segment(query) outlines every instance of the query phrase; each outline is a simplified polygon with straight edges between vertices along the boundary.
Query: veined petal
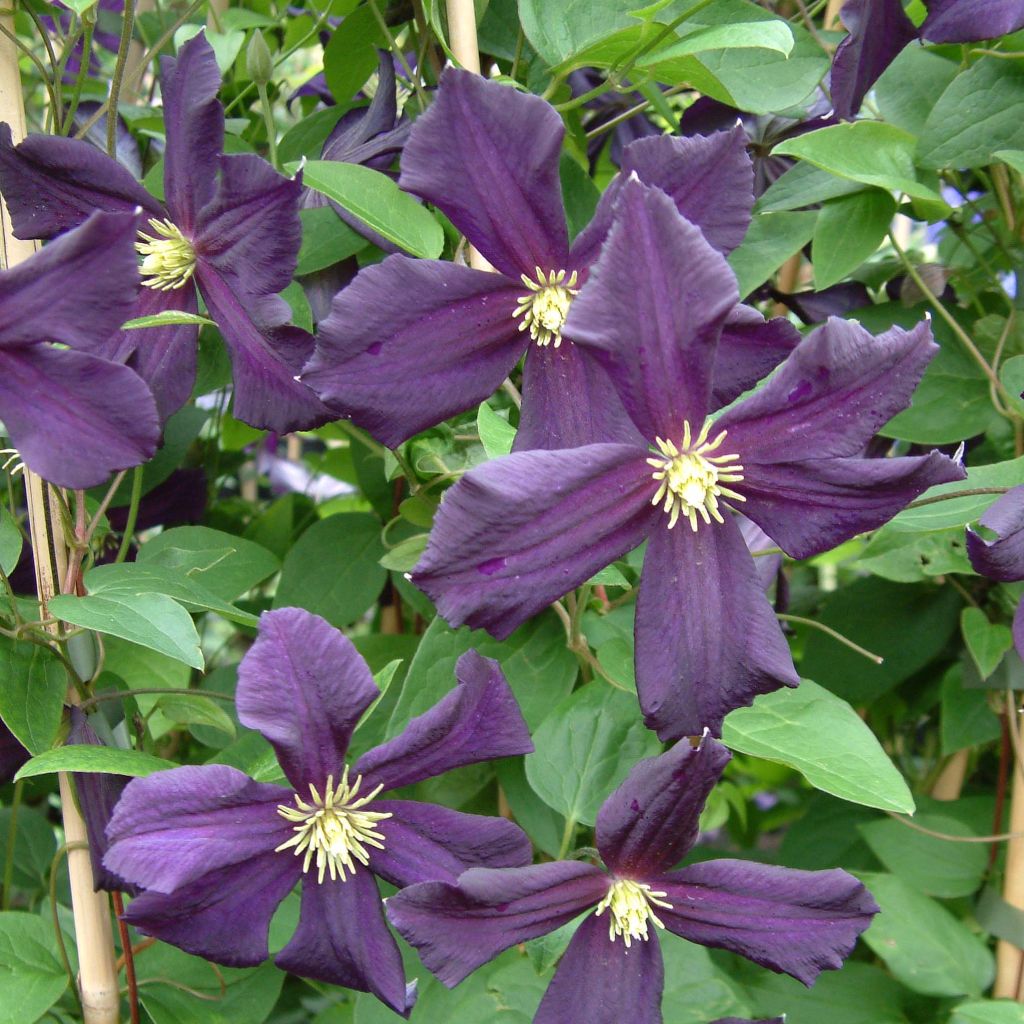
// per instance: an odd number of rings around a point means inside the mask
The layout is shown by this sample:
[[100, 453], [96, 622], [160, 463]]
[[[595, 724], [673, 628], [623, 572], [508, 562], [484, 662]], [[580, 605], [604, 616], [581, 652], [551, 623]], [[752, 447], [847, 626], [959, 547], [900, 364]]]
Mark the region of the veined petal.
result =
[[373, 801], [373, 811], [393, 815], [375, 826], [384, 837], [383, 849], [370, 848], [369, 869], [399, 888], [426, 881], [445, 881], [455, 884], [462, 872], [474, 867], [502, 868], [524, 866], [532, 860], [532, 843], [518, 826], [504, 818], [465, 813], [423, 802], [381, 799]]
[[167, 206], [176, 225], [191, 237], [196, 227], [196, 213], [212, 199], [215, 189], [215, 181], [224, 141], [224, 111], [216, 97], [221, 85], [221, 78], [213, 50], [203, 32], [182, 45], [175, 58], [161, 57], [162, 88], [166, 141], [164, 160], [164, 183]]
[[403, 153], [400, 186], [437, 206], [498, 270], [516, 280], [522, 273], [532, 278], [537, 267], [546, 272], [568, 269], [568, 236], [558, 169], [564, 128], [560, 117], [546, 101], [460, 69], [446, 69], [430, 109], [416, 121]]
[[858, 534], [881, 526], [932, 485], [965, 479], [964, 467], [937, 451], [926, 456], [890, 458], [838, 458], [765, 464], [753, 461], [744, 454], [744, 480], [737, 486], [746, 498], [742, 512], [759, 525], [789, 555], [800, 560], [834, 547]]
[[559, 861], [517, 868], [495, 869], [473, 868], [462, 875], [457, 886], [442, 882], [425, 882], [406, 888], [387, 902], [387, 917], [400, 934], [417, 949], [423, 962], [447, 987], [453, 987], [468, 975], [509, 947], [555, 930], [601, 900], [609, 890], [609, 876], [598, 868], [582, 862]]
[[[147, 889], [169, 894], [217, 869], [236, 867], [246, 861], [262, 858], [291, 837], [291, 825], [277, 813], [277, 806], [291, 799], [291, 792], [283, 787], [258, 783], [226, 764], [178, 767], [129, 782], [106, 829], [110, 845], [104, 861], [107, 868]], [[300, 862], [286, 853], [274, 857], [296, 863], [293, 881], [298, 878]]]
[[975, 571], [992, 579], [1008, 582], [1024, 579], [1024, 485], [1019, 485], [1000, 497], [980, 518], [979, 524], [995, 533], [998, 539], [988, 542], [974, 530], [968, 528], [966, 532], [966, 545], [969, 558]]
[[20, 238], [50, 238], [77, 226], [97, 210], [133, 214], [139, 206], [150, 215], [159, 218], [166, 216], [160, 203], [119, 164], [86, 141], [32, 133], [18, 145], [14, 147], [9, 126], [0, 122], [0, 190], [9, 209], [16, 236]]
[[299, 608], [284, 608], [261, 614], [258, 637], [239, 665], [236, 706], [241, 723], [262, 733], [274, 747], [284, 773], [293, 786], [304, 793], [310, 782], [320, 788], [329, 776], [339, 777], [351, 737], [362, 714], [379, 694], [369, 669], [349, 639], [319, 616]]
[[741, 304], [732, 309], [723, 327], [714, 368], [712, 404], [716, 408], [725, 407], [768, 374], [793, 352], [802, 337], [796, 327], [784, 318], [778, 317], [767, 320], [754, 308]]
[[569, 339], [590, 349], [607, 371], [633, 421], [649, 443], [659, 436], [679, 442], [685, 422], [702, 425], [709, 409], [715, 355], [723, 325], [738, 299], [736, 279], [721, 255], [709, 246], [698, 229], [681, 217], [665, 194], [631, 179], [621, 189], [614, 226], [582, 294], [573, 302], [564, 332]]
[[696, 532], [682, 519], [671, 530], [662, 526], [652, 531], [645, 557], [636, 609], [635, 650], [637, 688], [645, 723], [664, 741], [700, 734], [706, 728], [718, 736], [724, 716], [737, 707], [749, 705], [757, 695], [799, 683], [789, 648], [759, 580], [752, 559], [734, 518], [726, 511], [723, 523], [699, 523]]
[[742, 454], [742, 462], [778, 462], [858, 455], [870, 439], [894, 415], [906, 407], [929, 362], [937, 352], [927, 320], [908, 332], [897, 326], [875, 337], [855, 322], [831, 318], [800, 343], [765, 387], [724, 414], [716, 423], [716, 429], [728, 429], [730, 446]]
[[370, 992], [401, 1016], [408, 1017], [415, 999], [415, 986], [407, 988], [399, 949], [386, 926], [376, 881], [368, 871], [358, 871], [343, 883], [327, 880], [318, 884], [310, 875], [303, 879], [299, 926], [292, 940], [273, 960], [281, 970], [359, 991]]
[[532, 1024], [568, 1024], [573, 1021], [591, 1024], [662, 1024], [661, 1001], [664, 984], [664, 967], [656, 931], [652, 927], [649, 939], [632, 942], [628, 948], [621, 939], [610, 940], [606, 918], [590, 915], [581, 924], [572, 938], [540, 1003]]
[[657, 487], [647, 463], [648, 450], [630, 445], [603, 444], [568, 450], [519, 452], [478, 467], [462, 478], [448, 493], [436, 517], [427, 550], [413, 574], [413, 581], [435, 601], [441, 614], [453, 625], [468, 624], [503, 639], [529, 618], [643, 541], [661, 511], [650, 506]]
[[412, 719], [399, 735], [363, 755], [355, 765], [354, 773], [364, 775], [370, 789], [379, 785], [389, 790], [430, 778], [454, 768], [496, 758], [531, 752], [534, 748], [520, 710], [498, 662], [470, 650], [461, 656], [456, 665], [457, 685], [430, 710]]
[[669, 870], [685, 856], [696, 842], [700, 815], [708, 796], [718, 781], [731, 756], [728, 749], [706, 735], [697, 749], [693, 748], [688, 739], [680, 740], [664, 754], [637, 762], [625, 780], [605, 801], [598, 814], [596, 828], [597, 845], [604, 862], [616, 876], [640, 879]]
[[487, 273], [440, 261], [416, 260], [396, 254], [360, 272], [352, 284], [335, 296], [330, 316], [319, 325], [315, 352], [301, 378], [325, 401], [390, 447], [472, 406], [492, 395], [515, 365], [529, 340], [513, 316], [524, 287], [498, 274]]
[[699, 864], [650, 880], [653, 888], [664, 890], [671, 909], [659, 907], [657, 912], [667, 929], [692, 942], [732, 951], [772, 970], [786, 973], [809, 986], [823, 969], [839, 969], [878, 909], [869, 892], [856, 878], [841, 870], [811, 872], [733, 860], [716, 860]]
[[928, 0], [928, 15], [921, 27], [921, 36], [930, 42], [941, 43], [969, 42], [994, 38], [1016, 31], [1024, 26], [1024, 0]]

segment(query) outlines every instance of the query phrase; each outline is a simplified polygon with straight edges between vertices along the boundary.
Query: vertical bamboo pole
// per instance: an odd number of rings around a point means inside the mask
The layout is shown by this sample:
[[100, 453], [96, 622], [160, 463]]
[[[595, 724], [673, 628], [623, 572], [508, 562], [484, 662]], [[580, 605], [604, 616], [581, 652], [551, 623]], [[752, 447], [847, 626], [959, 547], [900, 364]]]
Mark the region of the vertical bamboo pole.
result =
[[830, 30], [839, 28], [839, 15], [842, 7], [847, 0], [829, 0], [823, 20], [824, 28]]
[[[80, 971], [78, 980], [84, 1024], [118, 1024], [120, 1004], [109, 905], [106, 893], [95, 891], [85, 826], [76, 804], [68, 776], [62, 773], [59, 780], [65, 834], [68, 847], [68, 861]], [[37, 590], [43, 615], [50, 599], [59, 592], [59, 583], [67, 566], [67, 553], [59, 527], [56, 499], [46, 482], [26, 469], [25, 482], [33, 553], [36, 567]], [[25, 120], [16, 47], [5, 34], [0, 39], [0, 119], [9, 123], [15, 142], [25, 136]], [[14, 238], [8, 212], [0, 196], [0, 227], [2, 231], [2, 266], [7, 268], [27, 259], [35, 250], [35, 244]], [[11, 14], [0, 14], [0, 23], [13, 34], [14, 24]]]
[[969, 758], [969, 751], [965, 749], [952, 754], [941, 771], [932, 788], [931, 795], [935, 800], [952, 801], [960, 798], [965, 780]]
[[[1021, 736], [1017, 698], [1008, 691], [1006, 701], [1006, 718], [1012, 744], [1012, 791], [1008, 832], [1018, 836], [1024, 832], [1024, 766], [1022, 762]], [[997, 971], [992, 993], [992, 998], [1010, 998], [1024, 1003], [1024, 950], [1001, 938], [997, 943], [996, 956]], [[1012, 838], [1007, 843], [1003, 896], [1006, 902], [1017, 909], [1024, 910], [1024, 838]]]

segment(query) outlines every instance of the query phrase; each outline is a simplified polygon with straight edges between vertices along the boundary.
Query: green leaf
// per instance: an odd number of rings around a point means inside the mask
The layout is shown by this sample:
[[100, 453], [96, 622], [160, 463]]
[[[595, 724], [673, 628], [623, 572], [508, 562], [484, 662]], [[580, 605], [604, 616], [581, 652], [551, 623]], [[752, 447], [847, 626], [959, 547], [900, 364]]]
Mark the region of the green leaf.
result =
[[379, 559], [379, 564], [386, 569], [398, 572], [410, 572], [420, 560], [426, 548], [429, 534], [421, 533], [403, 540], [385, 552]]
[[487, 402], [482, 402], [478, 408], [477, 419], [477, 429], [482, 443], [489, 459], [496, 458], [510, 453], [517, 431], [508, 421], [493, 410]]
[[996, 151], [1024, 149], [1024, 70], [1014, 61], [983, 56], [955, 77], [935, 103], [922, 129], [917, 151], [918, 163], [929, 168], [975, 168], [991, 163]]
[[1006, 360], [999, 367], [999, 379], [1010, 395], [1010, 404], [1014, 412], [1020, 415], [1024, 415], [1024, 355], [1016, 355]]
[[874, 254], [886, 236], [896, 205], [891, 195], [880, 190], [874, 189], [825, 201], [816, 221], [812, 248], [815, 288], [821, 290], [839, 282]]
[[649, 71], [653, 77], [661, 81], [676, 81], [690, 77], [693, 72], [692, 56], [730, 49], [763, 49], [776, 51], [787, 57], [794, 47], [793, 32], [782, 19], [727, 25], [715, 25], [697, 29], [640, 58], [637, 65]]
[[215, 729], [233, 739], [236, 733], [234, 722], [224, 709], [215, 701], [200, 694], [195, 694], [184, 691], [172, 691], [166, 696], [159, 697], [155, 705], [168, 720], [176, 724], [205, 726]]
[[979, 995], [991, 982], [994, 972], [993, 957], [982, 941], [946, 909], [932, 899], [916, 891], [900, 879], [888, 874], [862, 874], [862, 879], [882, 909], [861, 938], [884, 961], [895, 978], [915, 992], [935, 996]]
[[1024, 1024], [1024, 1006], [1016, 1002], [1005, 1000], [983, 1000], [962, 1004], [955, 1008], [950, 1024]]
[[137, 559], [138, 563], [183, 571], [192, 579], [223, 600], [231, 601], [248, 591], [280, 569], [279, 560], [263, 546], [241, 537], [202, 526], [183, 526], [164, 531], [141, 546]]
[[[385, 174], [360, 165], [331, 161], [308, 161], [302, 168], [304, 184], [338, 203], [374, 231], [412, 255], [424, 258], [435, 258], [441, 255], [444, 243], [444, 233], [439, 223], [430, 212], [410, 195], [400, 190], [397, 184]], [[293, 164], [285, 168], [292, 174], [299, 169], [299, 165]]]
[[274, 608], [298, 606], [320, 615], [337, 627], [350, 625], [372, 605], [382, 590], [388, 573], [379, 563], [385, 552], [381, 540], [381, 524], [372, 514], [359, 512], [337, 514], [318, 521], [305, 531], [286, 556], [274, 601]]
[[916, 582], [952, 572], [972, 573], [967, 556], [963, 528], [912, 534], [889, 530], [884, 527], [877, 531], [856, 560], [857, 566], [883, 578], [898, 582]]
[[16, 567], [20, 558], [23, 544], [23, 535], [7, 509], [3, 507], [0, 511], [0, 567], [5, 575], [10, 575]]
[[967, 649], [982, 679], [986, 679], [995, 671], [1005, 654], [1013, 645], [1013, 636], [1009, 626], [991, 622], [985, 612], [976, 607], [966, 607], [961, 613], [961, 629]]
[[68, 679], [65, 669], [52, 653], [46, 649], [26, 641], [16, 642], [4, 638], [0, 643], [0, 717], [17, 739], [34, 755], [51, 748], [61, 723]]
[[716, 965], [708, 949], [674, 937], [672, 941], [665, 941], [661, 946], [665, 972], [665, 982], [662, 1000], [662, 1008], [665, 1019], [673, 1024], [705, 1024], [712, 1019], [740, 1016], [748, 1019], [752, 1011], [743, 988], [724, 971]]
[[759, 214], [755, 216], [742, 243], [728, 256], [728, 261], [737, 277], [741, 297], [745, 297], [766, 280], [788, 259], [803, 248], [812, 237], [818, 211], [784, 212]]
[[183, 311], [169, 310], [155, 314], [136, 318], [125, 322], [122, 326], [124, 330], [177, 325], [216, 326], [215, 322], [204, 316]]
[[68, 986], [68, 977], [63, 966], [58, 958], [52, 924], [33, 914], [14, 912], [0, 913], [0, 1024], [34, 1024], [60, 997]]
[[826, 200], [858, 193], [866, 187], [859, 183], [833, 175], [809, 163], [797, 162], [778, 178], [756, 201], [754, 207], [755, 213], [763, 213], [794, 210], [820, 203]]
[[332, 33], [323, 55], [325, 77], [329, 88], [339, 104], [347, 104], [379, 66], [376, 47], [388, 45], [383, 32], [369, 5], [363, 5], [346, 16]]
[[968, 747], [979, 746], [998, 739], [1001, 735], [1000, 719], [989, 703], [986, 690], [965, 687], [962, 666], [956, 663], [944, 674], [941, 685], [941, 709], [940, 730], [942, 754], [946, 756]]
[[635, 697], [600, 683], [592, 683], [573, 693], [554, 708], [533, 734], [535, 751], [525, 757], [526, 776], [533, 790], [551, 807], [570, 820], [586, 825], [594, 825], [599, 808], [608, 795], [624, 779], [637, 760], [660, 753], [662, 747], [654, 735], [647, 730], [638, 716]]
[[917, 181], [914, 164], [915, 136], [893, 125], [870, 121], [858, 121], [826, 127], [782, 142], [773, 148], [772, 155], [787, 155], [800, 158], [830, 173], [879, 188], [904, 193], [911, 197], [942, 203], [941, 195]]
[[1024, 150], [1001, 150], [993, 153], [993, 156], [1008, 165], [1020, 174], [1024, 175]]
[[333, 265], [354, 255], [367, 246], [367, 240], [342, 221], [333, 208], [329, 207], [299, 210], [302, 223], [302, 241], [295, 272], [297, 276], [310, 274]]
[[155, 650], [194, 668], [203, 669], [204, 662], [197, 631], [189, 613], [173, 599], [161, 594], [134, 595], [115, 592], [83, 596], [61, 595], [50, 600], [49, 609], [56, 617], [69, 623], [119, 637]]
[[732, 749], [794, 767], [816, 788], [849, 801], [886, 810], [912, 813], [915, 805], [905, 780], [889, 759], [875, 736], [849, 704], [810, 680], [804, 680], [796, 690], [784, 689], [758, 697], [751, 707], [737, 709], [726, 717], [723, 727], [723, 742]]
[[[43, 814], [23, 803], [18, 809], [15, 823], [13, 887], [38, 892], [47, 890], [50, 868], [57, 850], [57, 839], [52, 825]], [[12, 808], [0, 808], [0, 848], [6, 850], [9, 839], [12, 814]]]
[[957, 75], [958, 64], [918, 46], [906, 46], [879, 78], [874, 87], [875, 101], [883, 120], [915, 135], [920, 135], [935, 103]]
[[132, 777], [144, 777], [159, 771], [178, 767], [176, 763], [136, 750], [80, 744], [50, 749], [29, 759], [19, 770], [15, 776], [15, 780], [58, 772], [89, 772], [120, 775]]

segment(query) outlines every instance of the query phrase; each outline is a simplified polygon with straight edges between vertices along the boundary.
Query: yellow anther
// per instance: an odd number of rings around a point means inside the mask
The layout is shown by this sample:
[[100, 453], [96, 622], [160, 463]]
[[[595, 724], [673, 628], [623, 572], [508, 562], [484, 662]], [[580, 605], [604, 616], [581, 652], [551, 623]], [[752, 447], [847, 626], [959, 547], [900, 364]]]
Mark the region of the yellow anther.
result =
[[349, 785], [347, 765], [337, 788], [333, 784], [333, 776], [328, 776], [323, 797], [314, 785], [310, 784], [311, 803], [295, 795], [295, 807], [280, 804], [277, 809], [279, 815], [296, 824], [293, 837], [276, 848], [275, 852], [294, 847], [295, 856], [305, 854], [302, 870], [306, 873], [315, 861], [319, 883], [327, 873], [332, 880], [339, 879], [343, 882], [356, 871], [356, 861], [365, 866], [369, 860], [369, 847], [383, 849], [385, 836], [376, 829], [377, 823], [392, 816], [388, 813], [363, 810], [379, 793], [383, 787], [379, 786], [365, 796], [357, 796], [363, 778], [359, 776]]
[[606, 910], [610, 910], [609, 923], [609, 938], [612, 942], [621, 934], [628, 949], [634, 939], [649, 940], [649, 922], [664, 930], [665, 924], [655, 915], [652, 905], [671, 910], [673, 905], [662, 898], [668, 894], [663, 891], [652, 891], [650, 885], [620, 878], [612, 884], [607, 894], [597, 907], [594, 915], [599, 916]]
[[190, 279], [195, 269], [196, 259], [194, 248], [175, 224], [168, 220], [150, 219], [148, 223], [153, 235], [139, 231], [135, 249], [143, 258], [141, 269], [143, 285], [157, 290], [166, 291], [183, 287]]
[[691, 429], [688, 422], [684, 422], [682, 443], [678, 448], [671, 440], [655, 439], [662, 456], [646, 460], [654, 468], [653, 479], [660, 484], [652, 501], [653, 506], [664, 503], [664, 511], [670, 515], [669, 528], [673, 527], [681, 516], [687, 519], [695, 532], [698, 527], [698, 516], [708, 525], [712, 519], [720, 523], [724, 522], [719, 506], [719, 498], [724, 497], [741, 502], [746, 500], [742, 495], [723, 485], [742, 482], [743, 466], [738, 464], [739, 454], [713, 455], [726, 438], [727, 432], [723, 430], [712, 440], [708, 440], [712, 422], [707, 420], [696, 438], [691, 440]]
[[545, 272], [537, 266], [534, 280], [524, 274], [521, 279], [531, 292], [519, 298], [514, 317], [523, 317], [519, 327], [520, 331], [529, 330], [531, 338], [541, 347], [553, 344], [556, 349], [560, 346], [562, 338], [561, 334], [572, 300], [580, 292], [575, 286], [579, 276], [575, 270], [568, 277], [565, 270]]

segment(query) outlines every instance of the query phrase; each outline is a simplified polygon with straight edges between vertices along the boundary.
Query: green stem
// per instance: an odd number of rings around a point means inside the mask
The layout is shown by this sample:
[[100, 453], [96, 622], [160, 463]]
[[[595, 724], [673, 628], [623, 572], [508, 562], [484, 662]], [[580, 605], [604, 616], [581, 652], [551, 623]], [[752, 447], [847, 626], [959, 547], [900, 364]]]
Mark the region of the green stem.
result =
[[94, 22], [90, 21], [85, 24], [82, 56], [73, 89], [67, 114], [61, 132], [65, 137], [70, 133], [79, 105], [82, 91], [87, 74], [91, 57], [93, 38], [95, 27]]
[[564, 860], [567, 856], [570, 850], [577, 825], [577, 820], [569, 816], [566, 821], [557, 859]]
[[813, 619], [788, 614], [778, 613], [775, 615], [779, 620], [802, 625], [821, 631], [857, 653], [878, 665], [883, 664], [884, 658], [857, 644], [849, 638], [828, 626]]
[[917, 499], [905, 507], [909, 509], [923, 507], [940, 502], [964, 497], [993, 494], [998, 495], [1005, 494], [1011, 488], [1005, 487], [995, 487], [993, 488], [978, 488], [966, 489], [926, 498]]
[[276, 126], [274, 121], [272, 108], [265, 83], [258, 83], [257, 86], [267, 134], [270, 162], [276, 170], [278, 166], [277, 151]]
[[111, 83], [108, 104], [106, 142], [108, 155], [112, 158], [116, 158], [116, 146], [119, 97], [134, 29], [135, 0], [125, 0], [122, 29], [116, 61]]
[[124, 562], [130, 549], [131, 542], [133, 537], [138, 516], [142, 492], [143, 472], [141, 465], [133, 470], [132, 484], [128, 514], [120, 546], [115, 559], [115, 564]]
[[387, 41], [390, 50], [395, 56], [412, 85], [417, 97], [421, 112], [426, 110], [428, 101], [419, 79], [419, 75], [413, 73], [404, 53], [398, 45], [396, 39], [392, 34], [385, 18], [381, 15], [375, 0], [369, 0], [369, 6], [372, 13]]
[[182, 690], [170, 690], [166, 688], [134, 688], [132, 689], [106, 692], [92, 696], [81, 702], [79, 706], [83, 712], [99, 703], [112, 700], [119, 700], [125, 697], [139, 694], [146, 695], [165, 695], [172, 693], [201, 696], [229, 702], [235, 702], [234, 695], [196, 688], [190, 688]]
[[11, 809], [11, 814], [6, 846], [3, 880], [2, 900], [0, 900], [0, 910], [5, 911], [10, 907], [15, 855], [15, 848], [17, 832], [17, 819], [23, 793], [24, 781], [20, 780], [15, 783]]

